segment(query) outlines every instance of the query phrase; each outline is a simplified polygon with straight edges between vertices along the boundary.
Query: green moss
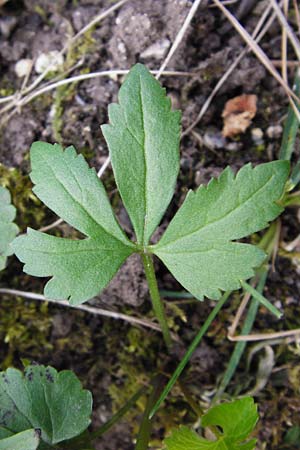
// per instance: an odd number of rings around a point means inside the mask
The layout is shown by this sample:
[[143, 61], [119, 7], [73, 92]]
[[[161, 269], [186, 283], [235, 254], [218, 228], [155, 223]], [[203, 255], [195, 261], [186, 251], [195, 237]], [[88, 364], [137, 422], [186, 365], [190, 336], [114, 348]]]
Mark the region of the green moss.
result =
[[68, 69], [74, 66], [81, 58], [94, 51], [95, 51], [97, 45], [96, 40], [92, 37], [95, 27], [92, 27], [72, 44], [69, 46], [66, 58], [64, 70]]
[[24, 175], [17, 169], [8, 168], [1, 164], [0, 165], [0, 184], [9, 189], [12, 197], [12, 202], [17, 210], [16, 222], [21, 231], [25, 231], [27, 227], [38, 228], [42, 226], [47, 213], [47, 209], [37, 198], [32, 191], [32, 184], [28, 175]]
[[0, 341], [5, 343], [0, 352], [5, 352], [1, 356], [1, 369], [4, 370], [8, 367], [13, 365], [20, 357], [27, 356], [33, 361], [40, 358], [41, 350], [48, 351], [52, 351], [52, 344], [48, 341], [51, 325], [51, 318], [48, 313], [48, 305], [45, 303], [36, 303], [32, 302], [25, 304], [23, 300], [10, 298], [9, 300], [1, 300], [0, 329]]
[[62, 145], [63, 145], [62, 133], [63, 123], [64, 104], [72, 99], [75, 94], [76, 90], [76, 83], [72, 83], [70, 84], [64, 85], [57, 88], [55, 92], [54, 103], [54, 114], [52, 122], [53, 132], [55, 141]]
[[48, 20], [47, 13], [44, 8], [43, 8], [39, 5], [35, 5], [33, 9], [33, 11], [41, 17], [43, 21], [47, 23]]
[[5, 88], [1, 87], [3, 88], [0, 88], [0, 97], [4, 97], [9, 96], [14, 94], [14, 89], [11, 87]]
[[[56, 89], [54, 100], [54, 115], [52, 123], [53, 131], [55, 140], [62, 145], [63, 141], [62, 135], [63, 123], [63, 116], [65, 104], [69, 101], [71, 101], [76, 92], [77, 83], [73, 83], [61, 86]], [[96, 46], [96, 42], [92, 35], [94, 28], [91, 28], [81, 37], [69, 46], [63, 68], [62, 72], [67, 71], [76, 65], [79, 60], [95, 50]], [[80, 73], [81, 74], [89, 72], [87, 69], [83, 69]]]
[[[154, 375], [161, 371], [161, 364], [167, 362], [159, 357], [159, 349], [163, 340], [160, 334], [151, 332], [133, 327], [131, 327], [125, 337], [119, 329], [119, 333], [112, 336], [112, 330], [106, 330], [107, 342], [107, 350], [116, 353], [115, 349], [119, 349], [115, 363], [110, 366], [109, 371], [113, 381], [110, 385], [108, 389], [112, 402], [112, 406], [113, 412], [118, 411], [141, 386], [150, 385], [151, 380]], [[175, 387], [165, 406], [158, 411], [156, 419], [159, 423], [161, 428], [167, 432], [175, 426], [179, 425], [181, 415], [185, 415], [186, 410], [182, 407], [182, 397], [179, 389]], [[138, 401], [136, 405], [126, 414], [126, 423], [131, 425], [133, 434], [136, 435], [139, 429], [141, 416], [143, 414], [147, 400], [147, 395], [143, 395]], [[181, 406], [178, 409], [178, 400]]]

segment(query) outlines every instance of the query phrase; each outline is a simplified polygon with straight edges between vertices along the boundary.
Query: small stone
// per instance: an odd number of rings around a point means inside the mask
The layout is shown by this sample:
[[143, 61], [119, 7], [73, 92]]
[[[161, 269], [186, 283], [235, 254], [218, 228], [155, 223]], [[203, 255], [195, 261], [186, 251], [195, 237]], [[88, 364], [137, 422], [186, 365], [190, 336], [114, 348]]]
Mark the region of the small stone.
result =
[[6, 38], [8, 38], [12, 32], [15, 27], [17, 23], [17, 18], [8, 16], [0, 19], [0, 31], [2, 35]]
[[278, 301], [275, 301], [274, 306], [278, 309], [282, 309], [282, 304], [280, 300], [276, 300]]
[[282, 126], [280, 125], [276, 125], [272, 126], [269, 126], [266, 131], [267, 136], [271, 139], [278, 139], [281, 137], [283, 130]]
[[208, 148], [212, 150], [217, 149], [221, 149], [225, 147], [226, 141], [226, 140], [222, 134], [219, 130], [212, 129], [207, 131], [206, 131], [203, 137], [203, 144]]
[[241, 149], [243, 145], [241, 142], [234, 142], [236, 141], [227, 143], [226, 142], [225, 149], [229, 151], [236, 152], [240, 150], [241, 150]]
[[259, 146], [259, 145], [263, 144], [263, 135], [264, 137], [263, 131], [259, 128], [255, 128], [251, 129], [251, 136], [254, 143], [254, 144]]
[[15, 68], [14, 68], [16, 75], [20, 78], [24, 77], [30, 74], [33, 62], [31, 59], [21, 59], [15, 64]]
[[76, 32], [80, 31], [81, 27], [82, 29], [84, 25], [83, 20], [83, 15], [80, 10], [75, 10], [72, 15], [72, 20], [74, 28]]
[[63, 56], [59, 51], [55, 50], [54, 50], [47, 53], [41, 53], [38, 57], [35, 63], [35, 70], [37, 74], [43, 73], [48, 67], [51, 71], [55, 72], [59, 70], [63, 64], [64, 62]]
[[126, 54], [126, 47], [123, 41], [119, 41], [117, 47], [120, 52], [121, 53]]
[[168, 39], [162, 39], [149, 46], [149, 47], [140, 54], [141, 58], [146, 59], [153, 58], [159, 60], [161, 60], [165, 55], [170, 45], [170, 40]]

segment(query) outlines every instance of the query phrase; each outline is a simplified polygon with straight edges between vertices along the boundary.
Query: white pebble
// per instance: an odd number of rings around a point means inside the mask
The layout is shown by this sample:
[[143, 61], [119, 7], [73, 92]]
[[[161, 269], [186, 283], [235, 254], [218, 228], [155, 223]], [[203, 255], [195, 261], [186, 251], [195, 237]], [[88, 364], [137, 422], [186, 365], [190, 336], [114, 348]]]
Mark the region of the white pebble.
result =
[[140, 56], [145, 59], [149, 58], [153, 58], [159, 60], [163, 58], [170, 45], [170, 41], [167, 39], [162, 39], [153, 44], [143, 51]]
[[50, 68], [48, 69], [55, 72], [59, 70], [63, 64], [64, 60], [62, 55], [59, 51], [55, 50], [54, 50], [47, 53], [41, 53], [38, 57], [35, 63], [35, 70], [37, 74], [43, 73], [46, 69]]
[[266, 131], [267, 136], [271, 139], [277, 139], [281, 137], [283, 130], [282, 126], [280, 125], [276, 125], [272, 126], [269, 126]]
[[14, 68], [16, 75], [20, 78], [27, 76], [30, 72], [31, 71], [32, 63], [33, 63], [31, 59], [21, 59], [15, 64], [15, 68]]
[[263, 131], [259, 128], [254, 128], [252, 129], [251, 130], [251, 135], [253, 142], [257, 145], [259, 145], [263, 143]]

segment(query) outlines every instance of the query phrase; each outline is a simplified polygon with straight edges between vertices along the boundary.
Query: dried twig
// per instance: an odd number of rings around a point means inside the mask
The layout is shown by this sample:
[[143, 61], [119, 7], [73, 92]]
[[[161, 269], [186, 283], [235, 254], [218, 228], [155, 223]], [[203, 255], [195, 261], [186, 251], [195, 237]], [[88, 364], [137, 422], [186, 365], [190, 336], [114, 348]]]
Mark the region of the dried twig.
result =
[[[189, 134], [198, 124], [206, 112], [210, 105], [213, 99], [222, 86], [236, 68], [245, 55], [249, 52], [248, 45], [240, 54], [234, 62], [234, 63], [230, 65], [228, 69], [221, 78], [216, 85], [213, 90], [204, 103], [202, 107], [195, 120], [183, 131], [182, 136], [183, 137]], [[257, 44], [261, 40], [264, 35], [273, 22], [275, 18], [275, 12], [271, 17], [268, 22], [265, 26], [261, 32], [260, 30], [264, 23], [271, 9], [271, 5], [269, 5], [264, 12], [262, 16], [258, 22], [252, 35], [252, 39], [256, 39]]]
[[[287, 66], [286, 61], [287, 63], [287, 34], [285, 26], [282, 25], [282, 33], [281, 54], [281, 58], [282, 64], [281, 69], [282, 77], [286, 83], [288, 82], [287, 73]], [[283, 5], [284, 13], [286, 17], [287, 17], [289, 5], [289, 0], [284, 0]]]
[[[0, 115], [2, 115], [14, 107], [14, 110], [10, 112], [10, 114], [6, 116], [2, 120], [2, 125], [8, 121], [19, 109], [27, 104], [37, 97], [45, 93], [55, 89], [61, 86], [71, 83], [79, 82], [91, 79], [102, 77], [113, 77], [119, 75], [126, 75], [129, 70], [128, 69], [124, 70], [110, 70], [102, 71], [79, 75], [60, 80], [53, 83], [48, 83], [43, 86], [24, 96], [22, 92], [18, 92], [14, 95], [12, 100], [5, 105], [0, 111]], [[191, 72], [169, 71], [164, 71], [162, 74], [166, 76], [175, 76], [194, 77], [195, 73]], [[154, 74], [158, 74], [158, 71], [150, 71]]]
[[286, 18], [284, 14], [278, 4], [276, 0], [270, 0], [273, 8], [276, 13], [278, 19], [282, 26], [294, 49], [296, 55], [299, 61], [300, 61], [300, 43], [296, 35], [293, 31], [288, 23]]
[[181, 42], [199, 6], [202, 0], [195, 0], [182, 26], [178, 32], [174, 41], [165, 59], [161, 65], [161, 66], [156, 76], [157, 79], [159, 79], [177, 49]]
[[[58, 306], [62, 306], [71, 308], [87, 312], [94, 315], [98, 315], [119, 320], [125, 321], [132, 324], [132, 325], [145, 327], [161, 332], [161, 329], [159, 325], [149, 320], [143, 319], [113, 311], [106, 310], [102, 308], [95, 307], [84, 305], [78, 305], [74, 306], [70, 305], [67, 301], [59, 301], [48, 299], [44, 296], [40, 294], [32, 293], [27, 292], [13, 289], [0, 288], [0, 294], [3, 294], [17, 296], [33, 300], [52, 303]], [[173, 339], [178, 341], [178, 336], [173, 333], [172, 336]]]
[[227, 337], [230, 341], [237, 342], [241, 341], [244, 342], [262, 341], [267, 340], [272, 340], [277, 338], [281, 338], [281, 339], [289, 337], [291, 338], [291, 341], [296, 340], [300, 338], [300, 329], [289, 330], [271, 333], [257, 333], [245, 335], [235, 335], [236, 330], [238, 326], [242, 316], [248, 304], [251, 297], [250, 293], [245, 293], [234, 319], [231, 325], [228, 329]]
[[[249, 46], [253, 52], [265, 67], [272, 75], [278, 82], [283, 88], [288, 96], [292, 107], [296, 114], [299, 121], [300, 121], [300, 114], [298, 109], [294, 101], [295, 99], [298, 103], [300, 101], [299, 99], [292, 90], [283, 79], [273, 65], [270, 60], [262, 49], [253, 39], [242, 25], [238, 21], [229, 11], [228, 9], [224, 7], [220, 0], [214, 0], [215, 3], [229, 20], [234, 28], [238, 31], [241, 36]], [[289, 38], [291, 36], [288, 34]]]

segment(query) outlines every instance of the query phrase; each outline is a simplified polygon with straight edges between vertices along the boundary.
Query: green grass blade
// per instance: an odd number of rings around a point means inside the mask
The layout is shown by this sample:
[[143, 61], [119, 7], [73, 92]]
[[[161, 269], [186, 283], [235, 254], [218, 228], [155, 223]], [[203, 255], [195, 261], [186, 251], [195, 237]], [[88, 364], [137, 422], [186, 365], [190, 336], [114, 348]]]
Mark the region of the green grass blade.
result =
[[167, 290], [161, 289], [163, 290], [159, 290], [161, 297], [165, 298], [178, 299], [195, 299], [195, 297], [190, 293], [186, 291], [177, 291]]
[[[234, 350], [232, 354], [227, 368], [214, 398], [212, 403], [214, 403], [221, 397], [223, 393], [226, 389], [234, 374], [236, 370], [241, 358], [247, 344], [246, 340], [243, 342], [241, 341], [236, 343]], [[248, 335], [251, 331], [253, 324], [255, 320], [259, 305], [259, 301], [253, 298], [250, 305], [241, 333], [243, 335]], [[267, 276], [267, 270], [261, 276], [256, 290], [261, 294], [264, 288]]]
[[[283, 136], [280, 150], [279, 155], [279, 159], [287, 160], [291, 159], [294, 148], [296, 136], [300, 125], [296, 115], [292, 107], [289, 106], [287, 118], [285, 122]], [[300, 90], [300, 68], [296, 72], [293, 91], [299, 98]], [[300, 105], [298, 104], [298, 108], [300, 112]]]
[[150, 420], [155, 414], [163, 402], [181, 374], [189, 361], [193, 353], [199, 344], [202, 338], [217, 315], [227, 300], [231, 292], [226, 292], [218, 302], [214, 308], [209, 315], [205, 322], [196, 336], [192, 342], [185, 355], [177, 367], [158, 400], [149, 415]]
[[148, 449], [152, 426], [152, 418], [149, 417], [149, 414], [153, 406], [161, 393], [164, 376], [158, 374], [154, 379], [152, 383], [152, 390], [148, 398], [138, 434], [136, 443], [135, 450], [146, 450]]
[[291, 174], [290, 181], [293, 189], [294, 188], [295, 188], [300, 181], [300, 161], [298, 161], [294, 167]]
[[101, 436], [105, 433], [117, 423], [135, 404], [140, 397], [147, 391], [147, 387], [143, 386], [126, 402], [126, 404], [119, 410], [106, 422], [100, 427], [96, 430], [90, 434], [90, 439], [93, 440], [100, 437]]
[[264, 306], [273, 314], [278, 318], [282, 318], [282, 312], [279, 310], [271, 303], [261, 294], [249, 284], [242, 280], [240, 281], [242, 288], [243, 286], [244, 290], [251, 294], [258, 302]]

